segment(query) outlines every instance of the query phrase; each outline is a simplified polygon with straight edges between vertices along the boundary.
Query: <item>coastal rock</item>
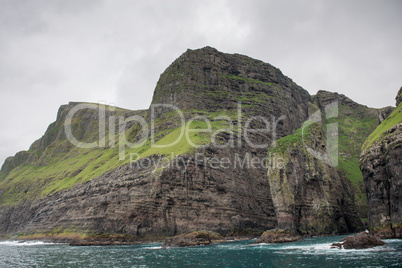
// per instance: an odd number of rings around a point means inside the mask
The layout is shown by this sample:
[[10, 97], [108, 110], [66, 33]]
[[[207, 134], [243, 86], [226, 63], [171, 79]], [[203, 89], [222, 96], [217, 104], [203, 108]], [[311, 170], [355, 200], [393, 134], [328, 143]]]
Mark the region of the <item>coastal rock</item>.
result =
[[112, 235], [108, 236], [93, 236], [87, 237], [83, 239], [77, 239], [73, 240], [68, 244], [71, 246], [103, 246], [124, 245], [129, 245], [139, 243], [138, 239], [134, 237], [125, 236], [119, 235]]
[[359, 234], [351, 236], [345, 237], [347, 238], [342, 239], [340, 243], [333, 243], [330, 248], [349, 249], [361, 249], [370, 248], [378, 246], [385, 245], [386, 243], [384, 242], [379, 238], [366, 232], [360, 232]]
[[214, 242], [215, 241], [223, 241], [223, 238], [220, 234], [212, 232], [206, 231], [196, 231], [186, 234], [182, 234], [166, 239], [162, 246], [162, 247], [166, 248], [167, 247], [186, 247], [191, 246], [208, 245]]
[[399, 90], [397, 101], [398, 106], [393, 112], [369, 137], [366, 141], [361, 155], [360, 166], [363, 174], [367, 197], [368, 205], [368, 224], [371, 232], [382, 238], [402, 238], [402, 145], [402, 105], [399, 99], [402, 90]]
[[274, 230], [269, 230], [264, 232], [254, 243], [285, 243], [290, 242], [301, 241], [302, 237], [294, 234], [288, 230], [278, 229], [272, 229]]

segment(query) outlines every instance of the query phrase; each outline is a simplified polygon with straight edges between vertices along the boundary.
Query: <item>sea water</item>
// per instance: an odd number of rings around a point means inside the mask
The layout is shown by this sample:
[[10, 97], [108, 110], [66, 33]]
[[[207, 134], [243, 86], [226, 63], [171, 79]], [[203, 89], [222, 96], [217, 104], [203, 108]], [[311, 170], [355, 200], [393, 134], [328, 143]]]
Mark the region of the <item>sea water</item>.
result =
[[358, 250], [330, 249], [331, 243], [340, 241], [344, 236], [307, 238], [303, 241], [283, 244], [251, 244], [256, 240], [236, 241], [206, 246], [179, 248], [161, 248], [161, 243], [150, 243], [126, 246], [102, 246], [72, 247], [67, 244], [56, 244], [37, 241], [33, 242], [0, 241], [0, 267], [118, 267], [323, 267], [327, 268], [336, 267], [402, 267], [402, 240], [395, 239], [385, 240], [386, 245], [368, 249]]

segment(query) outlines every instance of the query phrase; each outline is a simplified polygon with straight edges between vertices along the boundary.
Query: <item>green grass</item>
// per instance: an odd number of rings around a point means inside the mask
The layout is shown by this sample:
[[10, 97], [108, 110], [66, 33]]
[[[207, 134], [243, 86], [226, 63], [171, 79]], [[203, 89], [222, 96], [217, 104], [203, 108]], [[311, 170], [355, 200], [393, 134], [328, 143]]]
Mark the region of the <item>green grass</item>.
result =
[[308, 142], [309, 138], [310, 137], [312, 128], [314, 128], [318, 127], [318, 123], [316, 123], [312, 124], [306, 125], [306, 127], [297, 129], [295, 133], [281, 138], [279, 139], [269, 148], [268, 153], [281, 153], [281, 154], [285, 153], [288, 149], [288, 148], [293, 147], [299, 144], [303, 144], [303, 138], [305, 142]]
[[400, 103], [398, 107], [392, 112], [390, 116], [381, 123], [371, 134], [364, 143], [363, 147], [363, 151], [368, 149], [373, 143], [382, 139], [386, 135], [386, 131], [388, 130], [397, 124], [402, 122], [402, 103]]
[[[221, 119], [213, 120], [216, 116], [227, 116], [235, 119], [236, 113], [224, 111], [209, 114], [204, 111], [196, 111], [189, 110], [184, 112], [187, 116], [201, 115], [211, 120], [210, 131], [204, 131], [209, 127], [204, 120], [194, 120], [186, 126], [190, 129], [199, 131], [181, 135], [182, 128], [164, 129], [155, 135], [155, 147], [152, 147], [150, 136], [142, 146], [135, 148], [125, 147], [124, 160], [120, 160], [118, 144], [114, 147], [85, 149], [72, 146], [66, 147], [67, 140], [54, 140], [46, 149], [46, 164], [39, 165], [35, 163], [25, 163], [11, 170], [8, 174], [0, 173], [0, 188], [2, 192], [0, 199], [0, 205], [9, 205], [46, 196], [100, 176], [108, 171], [113, 170], [120, 166], [130, 163], [130, 154], [136, 154], [140, 159], [154, 155], [165, 155], [169, 157], [193, 152], [200, 146], [210, 143], [212, 134], [219, 130], [231, 131], [229, 122]], [[133, 132], [138, 133], [137, 125], [134, 125], [126, 131], [125, 135], [129, 141], [133, 142], [135, 136]], [[165, 118], [156, 124], [163, 124], [170, 120], [176, 120], [175, 116], [167, 114]], [[93, 133], [89, 131], [84, 137], [92, 137]], [[115, 141], [119, 140], [119, 134], [116, 133]], [[97, 125], [93, 125], [94, 129], [97, 130]], [[52, 127], [49, 131], [54, 132]], [[65, 147], [69, 149], [59, 149]], [[173, 143], [171, 146], [166, 146]]]
[[222, 74], [222, 78], [223, 77], [234, 80], [239, 80], [243, 81], [247, 83], [256, 84], [263, 84], [271, 86], [275, 84], [271, 82], [264, 82], [262, 81], [249, 78], [241, 77], [233, 75], [228, 75]]

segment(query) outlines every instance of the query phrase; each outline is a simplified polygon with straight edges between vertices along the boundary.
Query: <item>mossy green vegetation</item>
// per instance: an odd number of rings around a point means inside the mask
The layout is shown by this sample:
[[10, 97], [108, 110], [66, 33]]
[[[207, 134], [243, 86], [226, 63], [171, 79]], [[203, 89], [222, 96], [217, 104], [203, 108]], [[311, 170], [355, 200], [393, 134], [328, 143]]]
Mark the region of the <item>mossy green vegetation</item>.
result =
[[[142, 134], [138, 124], [131, 124], [124, 133], [106, 133], [106, 138], [112, 135], [115, 142], [105, 142], [106, 147], [86, 148], [74, 147], [66, 138], [60, 138], [64, 126], [58, 122], [51, 124], [43, 138], [48, 142], [45, 151], [35, 147], [29, 152], [42, 159], [31, 162], [27, 161], [6, 173], [0, 172], [0, 188], [2, 192], [0, 196], [0, 205], [9, 205], [46, 196], [62, 190], [98, 177], [123, 165], [129, 164], [131, 160], [135, 161], [153, 155], [160, 155], [169, 158], [188, 153], [192, 153], [199, 147], [210, 143], [212, 135], [220, 131], [232, 131], [230, 121], [236, 119], [236, 113], [232, 111], [225, 111], [210, 113], [205, 111], [183, 110], [186, 118], [194, 118], [194, 120], [186, 120], [186, 127], [176, 126], [179, 122], [175, 112], [164, 114], [163, 119], [155, 120], [156, 129], [163, 129], [154, 135], [154, 140], [150, 136], [139, 146], [125, 146], [122, 160], [118, 142], [121, 135], [125, 136], [126, 140], [134, 145], [137, 141], [137, 135]], [[98, 135], [98, 124], [92, 124], [81, 130], [81, 138], [86, 142], [93, 141]], [[74, 125], [82, 125], [85, 116], [84, 112], [72, 120]]]
[[390, 116], [383, 121], [370, 135], [366, 140], [364, 143], [363, 147], [363, 151], [368, 149], [373, 143], [380, 140], [384, 137], [385, 137], [387, 131], [396, 125], [402, 122], [402, 103], [400, 103], [396, 109], [392, 112]]
[[[309, 138], [312, 132], [317, 135], [317, 128], [321, 128], [322, 134], [322, 142], [326, 144], [327, 127], [332, 124], [337, 124], [338, 144], [338, 164], [336, 167], [340, 173], [344, 175], [352, 184], [354, 188], [356, 202], [362, 215], [367, 208], [366, 199], [363, 184], [363, 177], [359, 165], [359, 160], [361, 151], [361, 147], [365, 140], [373, 131], [378, 125], [377, 116], [373, 113], [366, 112], [368, 108], [361, 106], [352, 108], [346, 105], [339, 105], [338, 117], [326, 119], [325, 113], [320, 124], [314, 123], [304, 130], [300, 127], [294, 134], [281, 138], [276, 141], [276, 146], [271, 146], [267, 154], [279, 154], [288, 161], [288, 150], [297, 146], [302, 150], [306, 150], [306, 144], [312, 141]], [[388, 125], [397, 124], [397, 120], [391, 118]], [[313, 112], [318, 107], [312, 107]], [[392, 115], [396, 116], [395, 111]], [[304, 137], [304, 144], [302, 141]]]
[[300, 128], [295, 131], [295, 133], [281, 138], [275, 141], [274, 142], [270, 147], [268, 151], [268, 155], [270, 152], [271, 154], [278, 153], [285, 154], [288, 149], [293, 147], [297, 145], [300, 145], [304, 146], [303, 141], [303, 140], [308, 141], [310, 137], [312, 128], [319, 128], [319, 124], [317, 123], [313, 123], [311, 124], [306, 124], [306, 126]]
[[222, 78], [223, 77], [234, 80], [239, 80], [243, 81], [247, 83], [254, 84], [264, 84], [270, 86], [271, 86], [275, 84], [271, 82], [266, 82], [254, 79], [243, 77], [241, 77], [233, 75], [228, 75], [222, 74]]

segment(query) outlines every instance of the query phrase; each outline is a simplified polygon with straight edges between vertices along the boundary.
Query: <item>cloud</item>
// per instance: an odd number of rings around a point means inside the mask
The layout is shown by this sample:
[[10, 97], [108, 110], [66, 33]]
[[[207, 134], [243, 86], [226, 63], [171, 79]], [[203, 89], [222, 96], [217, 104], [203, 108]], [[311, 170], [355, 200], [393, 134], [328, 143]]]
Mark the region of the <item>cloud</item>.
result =
[[97, 0], [87, 1], [5, 0], [0, 3], [0, 98], [4, 102], [0, 107], [2, 131], [0, 135], [0, 162], [20, 150], [27, 149], [32, 142], [43, 134], [49, 124], [55, 120], [58, 107], [70, 101], [103, 101], [132, 109], [143, 109], [149, 107], [155, 86], [160, 74], [179, 56], [189, 48], [195, 49], [208, 45], [229, 53], [241, 53], [273, 64], [312, 94], [321, 89], [337, 91], [345, 94], [360, 103], [376, 107], [393, 105], [396, 92], [401, 85], [400, 46], [402, 39], [400, 32], [402, 5], [400, 1], [273, 1], [178, 1], [163, 1]]

